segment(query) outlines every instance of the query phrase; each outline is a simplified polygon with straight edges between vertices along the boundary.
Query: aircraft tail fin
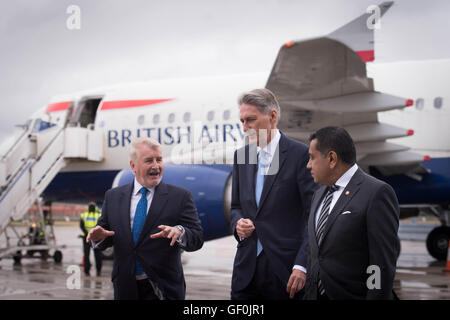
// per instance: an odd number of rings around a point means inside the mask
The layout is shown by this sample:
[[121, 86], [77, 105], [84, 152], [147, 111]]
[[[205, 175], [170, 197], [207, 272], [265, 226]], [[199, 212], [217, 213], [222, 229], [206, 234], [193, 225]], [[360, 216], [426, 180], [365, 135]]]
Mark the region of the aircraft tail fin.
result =
[[338, 41], [346, 45], [357, 53], [364, 62], [369, 62], [374, 61], [375, 57], [374, 50], [374, 31], [377, 27], [379, 20], [393, 4], [393, 0], [392, 1], [384, 2], [378, 5], [369, 6], [364, 14], [360, 16], [329, 34], [327, 37]]

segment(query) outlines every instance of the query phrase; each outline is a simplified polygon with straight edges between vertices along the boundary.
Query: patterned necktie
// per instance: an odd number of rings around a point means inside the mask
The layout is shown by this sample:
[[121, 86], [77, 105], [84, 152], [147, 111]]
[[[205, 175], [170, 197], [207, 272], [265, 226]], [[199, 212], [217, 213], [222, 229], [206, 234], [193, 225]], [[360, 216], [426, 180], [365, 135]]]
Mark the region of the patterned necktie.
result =
[[[134, 243], [136, 244], [139, 238], [139, 236], [144, 225], [147, 213], [147, 201], [146, 194], [148, 190], [144, 187], [142, 187], [139, 192], [141, 193], [141, 197], [137, 205], [134, 217], [133, 224], [133, 231], [132, 229]], [[136, 275], [139, 275], [143, 273], [142, 267], [141, 266], [137, 259], [136, 262]]]
[[335, 185], [331, 185], [333, 186], [328, 187], [328, 191], [325, 198], [316, 226], [316, 236], [318, 243], [319, 248], [321, 246], [320, 245], [323, 239], [323, 234], [325, 227], [330, 211], [330, 207], [333, 197], [333, 193], [339, 189], [339, 187]]
[[[255, 198], [258, 208], [259, 206], [260, 200], [264, 183], [265, 176], [266, 170], [269, 165], [267, 157], [267, 153], [265, 151], [261, 150], [258, 155], [258, 167], [256, 175], [255, 194]], [[257, 255], [258, 257], [263, 248], [261, 243], [258, 238], [257, 243]]]
[[[339, 187], [335, 185], [331, 185], [328, 189], [319, 217], [316, 227], [316, 236], [318, 243], [319, 248], [323, 238], [323, 234], [325, 227], [330, 211], [330, 207], [333, 197], [333, 193], [339, 189]], [[321, 295], [324, 295], [325, 291], [323, 287], [322, 282], [319, 275], [318, 286], [318, 288]]]

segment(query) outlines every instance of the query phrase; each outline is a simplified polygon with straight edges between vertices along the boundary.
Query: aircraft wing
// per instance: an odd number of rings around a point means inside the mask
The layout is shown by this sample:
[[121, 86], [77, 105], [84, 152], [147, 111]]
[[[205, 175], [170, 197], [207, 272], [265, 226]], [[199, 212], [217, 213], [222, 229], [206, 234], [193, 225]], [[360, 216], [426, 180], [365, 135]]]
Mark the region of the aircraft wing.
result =
[[[374, 90], [373, 79], [367, 77], [366, 62], [374, 61], [373, 29], [368, 29], [366, 22], [371, 18], [371, 13], [366, 13], [341, 28], [326, 36], [302, 41], [290, 41], [281, 47], [266, 85], [277, 96], [281, 109], [278, 127], [289, 137], [307, 143], [310, 134], [325, 126], [342, 126], [349, 132], [356, 144], [358, 164], [367, 170], [372, 166], [387, 174], [406, 173], [417, 169], [424, 160], [424, 156], [410, 151], [405, 147], [386, 141], [393, 139], [413, 135], [414, 131], [378, 122], [378, 112], [404, 108], [412, 105], [414, 101]], [[392, 2], [386, 2], [378, 6], [381, 16], [392, 6]]]

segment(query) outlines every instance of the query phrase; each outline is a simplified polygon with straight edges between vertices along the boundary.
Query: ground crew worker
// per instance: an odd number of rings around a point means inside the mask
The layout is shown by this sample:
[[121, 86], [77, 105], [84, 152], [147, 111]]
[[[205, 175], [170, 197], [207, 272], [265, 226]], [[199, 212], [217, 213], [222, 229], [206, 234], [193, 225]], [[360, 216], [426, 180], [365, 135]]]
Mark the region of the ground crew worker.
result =
[[[82, 236], [83, 241], [84, 261], [84, 270], [86, 275], [90, 277], [90, 270], [91, 266], [89, 258], [90, 254], [90, 244], [86, 242], [87, 235], [91, 229], [97, 225], [98, 220], [101, 215], [98, 211], [98, 208], [94, 202], [89, 202], [87, 212], [85, 212], [80, 215], [80, 227], [83, 233]], [[94, 253], [96, 265], [97, 276], [101, 276], [102, 260], [102, 254], [100, 250], [94, 249]]]

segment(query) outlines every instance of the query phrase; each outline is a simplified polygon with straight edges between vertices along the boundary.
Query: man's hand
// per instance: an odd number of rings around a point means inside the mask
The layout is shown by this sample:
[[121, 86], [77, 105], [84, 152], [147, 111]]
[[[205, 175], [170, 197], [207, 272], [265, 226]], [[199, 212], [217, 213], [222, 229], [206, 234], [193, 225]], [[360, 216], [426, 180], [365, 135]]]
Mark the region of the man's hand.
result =
[[289, 279], [286, 290], [290, 295], [290, 298], [293, 299], [295, 294], [301, 290], [304, 286], [306, 281], [306, 274], [302, 271], [297, 269], [293, 269], [292, 273]]
[[101, 241], [110, 236], [112, 236], [115, 234], [114, 231], [109, 231], [104, 229], [100, 226], [97, 226], [92, 229], [91, 229], [86, 238], [86, 242], [89, 243], [91, 240], [96, 243]]
[[236, 226], [236, 230], [237, 234], [240, 238], [249, 238], [252, 234], [255, 229], [255, 227], [253, 223], [250, 219], [241, 219], [237, 222]]
[[158, 226], [158, 229], [163, 230], [158, 233], [150, 235], [150, 239], [165, 238], [172, 239], [169, 246], [173, 246], [177, 240], [178, 240], [182, 233], [183, 232], [179, 229], [180, 228], [163, 225]]

